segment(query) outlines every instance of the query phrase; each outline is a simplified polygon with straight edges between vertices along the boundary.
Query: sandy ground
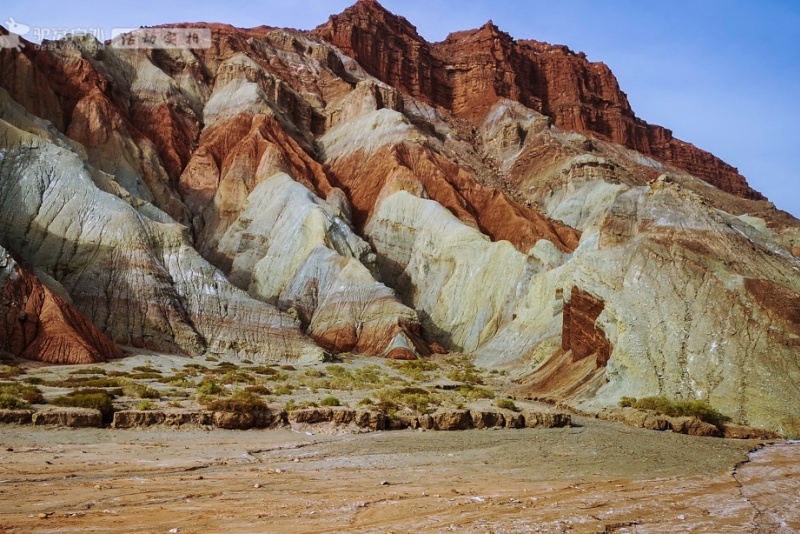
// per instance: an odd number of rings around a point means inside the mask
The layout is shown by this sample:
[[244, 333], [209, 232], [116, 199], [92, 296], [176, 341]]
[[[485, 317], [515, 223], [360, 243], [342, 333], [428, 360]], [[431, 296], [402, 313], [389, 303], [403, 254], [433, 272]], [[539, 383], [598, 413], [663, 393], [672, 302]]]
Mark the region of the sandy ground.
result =
[[741, 465], [756, 443], [653, 432], [578, 417], [579, 428], [437, 432], [402, 431], [340, 436], [311, 435], [288, 431], [255, 431], [48, 429], [9, 426], [0, 428], [0, 530], [4, 532], [184, 532], [529, 532], [800, 532], [800, 445], [771, 446], [752, 454], [752, 461]]

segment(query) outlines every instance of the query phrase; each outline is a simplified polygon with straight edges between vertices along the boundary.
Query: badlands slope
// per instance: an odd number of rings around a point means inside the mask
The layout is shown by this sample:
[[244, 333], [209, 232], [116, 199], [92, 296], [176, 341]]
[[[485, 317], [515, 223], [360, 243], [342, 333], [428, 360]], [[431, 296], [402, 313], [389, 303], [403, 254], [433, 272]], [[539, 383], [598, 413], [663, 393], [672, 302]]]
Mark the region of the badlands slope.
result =
[[0, 278], [1, 349], [23, 357], [53, 362], [84, 362], [119, 356], [119, 345], [177, 354], [222, 353], [255, 360], [312, 361], [340, 351], [408, 359], [446, 351], [474, 353], [480, 366], [509, 370], [520, 394], [561, 401], [589, 410], [616, 404], [623, 395], [704, 399], [737, 422], [781, 431], [800, 411], [800, 221], [776, 209], [731, 166], [635, 116], [609, 69], [561, 46], [515, 40], [490, 24], [431, 45], [404, 19], [387, 12], [375, 0], [363, 0], [312, 32], [213, 25], [209, 49], [125, 49], [84, 37], [0, 51]]

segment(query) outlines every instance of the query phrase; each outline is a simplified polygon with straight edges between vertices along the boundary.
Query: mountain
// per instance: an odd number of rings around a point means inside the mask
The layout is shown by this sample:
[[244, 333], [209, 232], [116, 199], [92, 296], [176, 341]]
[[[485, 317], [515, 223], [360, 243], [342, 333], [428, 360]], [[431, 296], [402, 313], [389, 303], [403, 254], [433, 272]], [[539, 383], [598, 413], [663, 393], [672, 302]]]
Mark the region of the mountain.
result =
[[427, 43], [409, 22], [370, 0], [362, 0], [313, 31], [178, 24], [156, 30], [211, 28], [211, 47], [192, 49], [127, 48], [82, 37], [0, 50], [0, 244], [5, 258], [0, 285], [6, 337], [0, 348], [20, 356], [54, 362], [84, 362], [119, 356], [118, 345], [186, 355], [223, 353], [261, 361], [314, 361], [342, 351], [407, 360], [448, 351], [475, 353], [479, 366], [507, 370], [517, 392], [593, 410], [617, 403], [622, 395], [704, 399], [737, 422], [780, 430], [786, 420], [800, 415], [800, 221], [776, 209], [731, 166], [635, 116], [609, 68], [561, 46], [515, 40], [490, 23], [477, 30], [454, 33], [441, 43]]

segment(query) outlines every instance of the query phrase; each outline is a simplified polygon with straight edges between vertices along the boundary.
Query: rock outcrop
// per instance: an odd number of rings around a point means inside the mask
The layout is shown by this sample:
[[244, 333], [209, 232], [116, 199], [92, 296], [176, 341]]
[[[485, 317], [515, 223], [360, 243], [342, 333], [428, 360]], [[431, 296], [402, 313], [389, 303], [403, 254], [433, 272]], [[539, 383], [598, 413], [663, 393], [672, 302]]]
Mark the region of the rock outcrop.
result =
[[[0, 315], [3, 319], [0, 328], [0, 349], [22, 358], [51, 363], [93, 363], [123, 356], [120, 349], [92, 323], [79, 312], [63, 297], [51, 289], [32, 273], [20, 266], [8, 252], [0, 246]], [[53, 279], [50, 284], [58, 284]]]
[[408, 21], [387, 11], [375, 0], [359, 0], [356, 4], [314, 30], [313, 34], [335, 45], [358, 62], [370, 74], [404, 92], [431, 104], [442, 107], [478, 124], [499, 99], [511, 99], [552, 118], [555, 125], [564, 129], [590, 133], [623, 145], [680, 168], [722, 189], [745, 198], [764, 199], [762, 195], [751, 188], [737, 170], [707, 152], [673, 137], [671, 130], [648, 124], [636, 117], [611, 71], [604, 63], [590, 63], [584, 54], [574, 52], [564, 46], [555, 46], [535, 41], [516, 41], [490, 21], [480, 29], [453, 33], [444, 42], [432, 44], [425, 41]]

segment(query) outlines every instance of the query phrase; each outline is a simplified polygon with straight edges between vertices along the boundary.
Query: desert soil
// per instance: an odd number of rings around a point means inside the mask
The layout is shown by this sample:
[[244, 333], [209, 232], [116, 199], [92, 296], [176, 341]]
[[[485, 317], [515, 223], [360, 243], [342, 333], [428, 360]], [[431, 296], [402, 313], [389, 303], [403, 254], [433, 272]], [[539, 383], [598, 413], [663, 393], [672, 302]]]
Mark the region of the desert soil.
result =
[[772, 445], [748, 455], [758, 443], [689, 436], [643, 430], [591, 419], [576, 418], [576, 428], [441, 432], [399, 431], [352, 435], [321, 435], [283, 431], [52, 429], [7, 426], [0, 429], [0, 532], [63, 532], [201, 533], [210, 532], [577, 532], [800, 532], [800, 445]]

